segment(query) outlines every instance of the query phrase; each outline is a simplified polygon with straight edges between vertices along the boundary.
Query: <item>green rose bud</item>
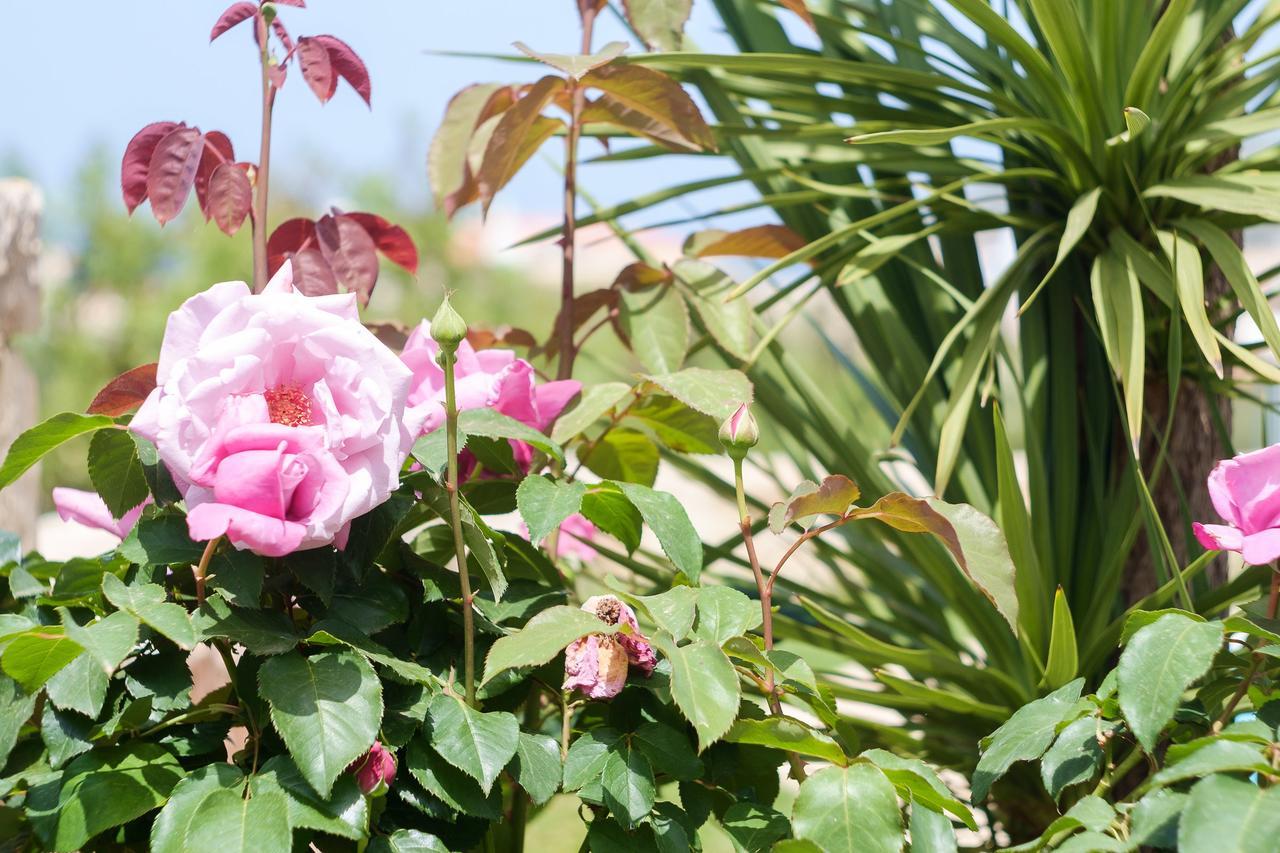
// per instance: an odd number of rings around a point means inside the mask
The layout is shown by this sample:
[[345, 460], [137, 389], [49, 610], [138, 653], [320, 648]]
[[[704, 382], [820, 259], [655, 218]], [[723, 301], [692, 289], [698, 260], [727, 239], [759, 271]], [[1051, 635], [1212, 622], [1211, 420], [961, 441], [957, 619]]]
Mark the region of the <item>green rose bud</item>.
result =
[[744, 403], [727, 419], [723, 422], [719, 432], [719, 439], [732, 458], [744, 459], [749, 449], [757, 444], [759, 440], [758, 424], [750, 411], [749, 404]]
[[430, 326], [431, 337], [442, 347], [452, 350], [466, 338], [468, 330], [467, 324], [453, 308], [447, 295], [432, 320]]

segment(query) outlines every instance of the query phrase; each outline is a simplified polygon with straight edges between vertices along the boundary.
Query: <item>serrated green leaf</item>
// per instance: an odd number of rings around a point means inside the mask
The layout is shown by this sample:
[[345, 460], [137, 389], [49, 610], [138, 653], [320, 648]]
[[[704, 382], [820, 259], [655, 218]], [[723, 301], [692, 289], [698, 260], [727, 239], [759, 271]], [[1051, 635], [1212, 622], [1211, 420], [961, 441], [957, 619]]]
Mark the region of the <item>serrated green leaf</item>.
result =
[[160, 565], [194, 565], [199, 562], [207, 544], [194, 542], [190, 538], [185, 516], [171, 512], [167, 512], [151, 517], [143, 516], [119, 547], [119, 553], [131, 562], [141, 566]]
[[108, 675], [92, 656], [82, 652], [69, 664], [51, 677], [45, 685], [50, 701], [60, 709], [76, 711], [91, 719], [97, 719], [107, 694], [108, 684]]
[[173, 788], [168, 800], [152, 824], [150, 840], [152, 853], [185, 853], [187, 834], [201, 831], [194, 822], [200, 805], [215, 792], [228, 790], [238, 793], [242, 790], [245, 780], [243, 772], [236, 766], [224, 763], [213, 763], [195, 769]]
[[490, 649], [485, 662], [485, 672], [481, 684], [485, 684], [507, 669], [539, 665], [552, 659], [573, 641], [589, 634], [613, 634], [618, 627], [607, 625], [593, 614], [567, 605], [559, 605], [548, 608], [532, 618], [523, 629], [498, 639]]
[[137, 450], [137, 446], [129, 433], [124, 430], [99, 430], [93, 434], [89, 445], [87, 470], [94, 488], [103, 500], [113, 518], [118, 519], [145, 500], [149, 493], [148, 485]]
[[500, 820], [502, 815], [502, 792], [496, 786], [486, 795], [474, 779], [460, 771], [432, 750], [423, 738], [414, 738], [409, 747], [406, 762], [412, 775], [427, 791], [441, 800], [451, 809], [460, 813], [489, 820]]
[[660, 722], [650, 721], [640, 725], [632, 736], [632, 745], [640, 750], [649, 760], [656, 771], [678, 780], [695, 780], [704, 772], [704, 766], [684, 733]]
[[518, 783], [537, 805], [545, 804], [560, 788], [562, 773], [559, 745], [554, 739], [546, 735], [520, 732], [515, 758], [512, 762], [511, 771]]
[[1084, 684], [1084, 678], [1079, 678], [1053, 692], [1018, 709], [1007, 722], [994, 732], [979, 761], [973, 777], [971, 801], [977, 804], [984, 800], [992, 784], [1006, 773], [1016, 761], [1039, 759], [1054, 740], [1055, 727], [1074, 711]]
[[880, 768], [895, 786], [904, 800], [909, 799], [926, 808], [942, 813], [949, 813], [961, 821], [971, 830], [976, 831], [977, 825], [970, 810], [957, 799], [939, 777], [936, 771], [922, 760], [901, 757], [882, 749], [871, 749], [863, 752], [859, 757], [870, 761]]
[[498, 775], [515, 755], [519, 741], [519, 725], [513, 714], [499, 711], [484, 713], [470, 707], [457, 696], [441, 694], [433, 699], [428, 708], [428, 718], [431, 724], [431, 743], [434, 750], [451, 764], [479, 782], [484, 793], [489, 793]]
[[195, 615], [194, 622], [202, 639], [221, 637], [240, 644], [256, 655], [273, 655], [285, 653], [295, 648], [301, 638], [296, 635], [289, 620], [278, 612], [236, 607], [231, 606], [219, 596], [210, 596]]
[[448, 848], [436, 836], [418, 830], [406, 829], [398, 829], [390, 834], [374, 838], [366, 849], [367, 853], [448, 853]]
[[1171, 719], [1186, 688], [1207, 671], [1222, 641], [1221, 624], [1200, 622], [1172, 612], [1135, 633], [1121, 654], [1118, 666], [1118, 699], [1130, 727], [1145, 749], [1152, 750], [1163, 727]]
[[84, 651], [81, 646], [65, 636], [61, 626], [43, 626], [20, 634], [7, 642], [0, 658], [0, 667], [28, 693], [35, 693], [52, 677], [78, 657]]
[[9, 755], [17, 741], [20, 731], [32, 714], [39, 694], [35, 692], [26, 693], [17, 682], [11, 678], [0, 675], [0, 768], [7, 762]]
[[51, 767], [58, 768], [74, 757], [90, 750], [94, 745], [90, 739], [90, 733], [93, 725], [91, 719], [76, 712], [68, 710], [60, 710], [50, 703], [45, 706], [41, 719], [40, 734], [48, 753], [48, 762]]
[[611, 411], [631, 393], [631, 386], [621, 382], [611, 382], [594, 385], [584, 388], [576, 405], [559, 416], [553, 428], [552, 439], [561, 445], [582, 433]]
[[737, 590], [726, 586], [708, 586], [700, 591], [697, 598], [698, 621], [694, 634], [718, 646], [723, 645], [729, 638], [744, 634], [761, 624], [762, 614], [759, 602], [753, 600]]
[[637, 291], [622, 291], [619, 306], [619, 321], [629, 341], [633, 352], [647, 371], [662, 374], [675, 372], [682, 366], [689, 343], [688, 309], [678, 290], [670, 286], [659, 286]]
[[280, 755], [267, 760], [249, 782], [252, 795], [275, 790], [286, 798], [289, 827], [312, 829], [356, 841], [367, 837], [369, 820], [369, 801], [360, 790], [354, 775], [346, 774], [339, 778], [328, 798], [323, 798], [308, 784], [290, 757]]
[[639, 423], [652, 432], [658, 440], [671, 450], [682, 453], [707, 454], [718, 454], [723, 449], [718, 439], [719, 425], [714, 419], [690, 408], [674, 398], [659, 396], [649, 398], [643, 405], [634, 407], [629, 412], [624, 422]]
[[736, 717], [741, 696], [738, 676], [732, 664], [718, 646], [700, 639], [690, 644], [678, 647], [660, 634], [653, 641], [671, 662], [671, 694], [678, 708], [694, 727], [697, 732], [700, 752], [722, 737], [729, 729]]
[[734, 842], [735, 848], [743, 853], [766, 853], [773, 848], [774, 843], [788, 836], [791, 830], [790, 823], [785, 815], [769, 807], [754, 803], [739, 801], [730, 806], [725, 812], [720, 822], [721, 826]]
[[269, 702], [272, 721], [304, 778], [323, 797], [328, 797], [338, 776], [353, 762], [368, 750], [376, 737], [381, 720], [383, 707], [380, 683], [371, 665], [356, 652], [344, 651], [322, 653], [306, 659], [294, 651], [271, 658], [262, 664], [259, 674], [259, 692]]
[[692, 524], [683, 506], [675, 496], [637, 483], [617, 482], [615, 484], [640, 513], [646, 525], [653, 531], [664, 551], [674, 564], [695, 585], [700, 577], [703, 559], [701, 538]]
[[1214, 775], [1200, 781], [1192, 788], [1179, 825], [1178, 849], [1187, 853], [1265, 853], [1274, 850], [1275, 839], [1280, 837], [1280, 788], [1261, 789], [1254, 783], [1222, 775]]
[[713, 370], [702, 368], [692, 367], [673, 373], [650, 375], [645, 378], [691, 408], [709, 416], [719, 422], [729, 418], [742, 404], [751, 402], [753, 395], [751, 383], [742, 372], [734, 370]]
[[523, 441], [555, 459], [563, 461], [565, 456], [559, 445], [542, 432], [519, 421], [502, 414], [495, 409], [486, 407], [466, 410], [459, 413], [458, 420], [458, 428], [468, 436]]
[[949, 818], [944, 814], [913, 800], [911, 806], [909, 821], [912, 853], [956, 853], [958, 848], [955, 832]]
[[1099, 736], [1107, 734], [1117, 725], [1113, 722], [1101, 720], [1093, 716], [1085, 716], [1067, 725], [1058, 735], [1052, 746], [1045, 752], [1041, 761], [1041, 777], [1046, 789], [1055, 800], [1067, 786], [1089, 780], [1097, 773], [1102, 764], [1103, 754], [1098, 741]]
[[847, 767], [828, 767], [808, 777], [801, 785], [792, 813], [792, 827], [797, 838], [813, 842], [826, 853], [896, 853], [903, 848], [903, 829], [895, 788], [880, 770], [872, 764], [859, 762]]
[[619, 540], [629, 555], [640, 546], [644, 521], [637, 510], [618, 488], [609, 484], [591, 485], [583, 499], [581, 510], [582, 514], [602, 531]]
[[76, 623], [67, 610], [63, 609], [60, 614], [66, 635], [85, 649], [107, 673], [113, 672], [132, 651], [137, 643], [140, 623], [137, 618], [123, 611], [116, 611], [83, 626]]
[[608, 752], [602, 771], [601, 782], [604, 803], [613, 817], [628, 828], [636, 825], [652, 809], [656, 796], [656, 788], [653, 776], [653, 770], [647, 758], [638, 750], [618, 743]]
[[572, 742], [565, 759], [563, 778], [563, 787], [565, 791], [576, 791], [599, 779], [609, 755], [610, 749], [621, 737], [619, 733], [607, 727], [599, 727], [585, 732]]
[[0, 466], [0, 489], [6, 488], [45, 455], [70, 439], [86, 433], [114, 426], [112, 418], [100, 415], [86, 415], [68, 412], [56, 415], [19, 435], [10, 446], [4, 461]]
[[532, 475], [522, 480], [516, 492], [517, 507], [529, 530], [530, 541], [536, 545], [540, 543], [569, 516], [579, 511], [587, 488], [586, 484], [579, 482], [572, 483], [552, 480], [542, 476]]
[[202, 799], [196, 807], [183, 849], [195, 853], [287, 853], [293, 848], [288, 817], [287, 800], [283, 794], [273, 791], [264, 791], [246, 799], [237, 790], [218, 789]]
[[1270, 767], [1260, 745], [1224, 740], [1219, 740], [1208, 744], [1175, 763], [1171, 763], [1152, 776], [1150, 782], [1151, 786], [1164, 786], [1188, 779], [1202, 778], [1217, 773], [1270, 773]]
[[626, 481], [651, 486], [656, 479], [660, 456], [658, 448], [653, 439], [638, 430], [618, 426], [609, 430], [592, 443], [580, 457], [583, 464], [591, 471], [605, 480]]
[[196, 642], [196, 634], [187, 611], [179, 605], [166, 601], [165, 589], [157, 584], [137, 583], [128, 586], [116, 576], [108, 574], [103, 577], [102, 585], [103, 593], [110, 602], [121, 610], [128, 613], [185, 649], [192, 649]]
[[724, 736], [726, 741], [751, 744], [792, 752], [840, 765], [848, 764], [848, 758], [836, 742], [827, 734], [790, 717], [771, 716], [764, 719], [738, 719]]

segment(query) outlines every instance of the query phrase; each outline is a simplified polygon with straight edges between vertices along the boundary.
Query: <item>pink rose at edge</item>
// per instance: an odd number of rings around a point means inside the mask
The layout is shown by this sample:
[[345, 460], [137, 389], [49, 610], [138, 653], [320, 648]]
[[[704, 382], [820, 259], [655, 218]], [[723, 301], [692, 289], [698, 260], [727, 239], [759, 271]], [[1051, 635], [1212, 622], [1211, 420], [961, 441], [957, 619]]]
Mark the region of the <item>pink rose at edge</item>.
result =
[[342, 548], [352, 520], [382, 503], [399, 484], [399, 472], [421, 424], [405, 407], [412, 377], [401, 361], [360, 323], [354, 294], [308, 297], [293, 289], [291, 264], [285, 263], [261, 294], [253, 294], [243, 282], [222, 282], [187, 300], [168, 320], [157, 369], [157, 385], [129, 427], [154, 443], [186, 501], [191, 538], [202, 542], [225, 534], [235, 545], [270, 557], [334, 543]]
[[640, 632], [634, 611], [614, 595], [590, 597], [582, 606], [582, 610], [593, 613], [608, 625], [622, 624], [630, 628], [630, 633], [620, 632], [610, 636], [592, 634], [576, 641], [566, 648], [566, 678], [562, 688], [568, 690], [576, 689], [591, 698], [602, 699], [612, 698], [620, 693], [625, 683], [629, 666], [635, 666], [646, 678], [652, 675], [657, 662], [655, 652], [646, 637]]
[[117, 519], [112, 516], [105, 503], [97, 493], [65, 487], [55, 487], [52, 491], [52, 498], [59, 517], [64, 521], [73, 521], [85, 526], [105, 531], [122, 539], [126, 538], [133, 528], [145, 507], [153, 502], [150, 495], [142, 502]]
[[397, 765], [394, 755], [376, 739], [367, 753], [347, 768], [348, 772], [354, 772], [359, 787], [366, 796], [381, 796], [388, 791], [396, 775]]
[[[476, 350], [464, 339], [456, 351], [455, 386], [459, 411], [483, 408], [491, 408], [544, 433], [572, 398], [581, 391], [581, 383], [575, 380], [552, 381], [538, 384], [533, 367], [510, 350], [497, 348]], [[424, 321], [410, 334], [400, 357], [414, 374], [407, 407], [421, 423], [421, 435], [432, 432], [444, 424], [444, 371], [436, 362], [440, 347], [431, 337], [429, 321]], [[512, 441], [516, 463], [526, 470], [532, 458], [532, 448], [524, 442]]]
[[1280, 558], [1280, 444], [1220, 461], [1208, 476], [1208, 489], [1215, 508], [1228, 524], [1204, 524], [1197, 522], [1192, 526], [1196, 537], [1205, 548], [1240, 552], [1246, 563], [1253, 565], [1267, 564]]
[[[568, 516], [559, 526], [560, 534], [557, 540], [557, 558], [573, 557], [586, 562], [596, 557], [598, 552], [587, 543], [594, 539], [598, 531], [595, 525], [579, 512]], [[519, 528], [527, 539], [530, 531], [526, 524], [521, 520]], [[533, 543], [539, 546], [543, 543]]]

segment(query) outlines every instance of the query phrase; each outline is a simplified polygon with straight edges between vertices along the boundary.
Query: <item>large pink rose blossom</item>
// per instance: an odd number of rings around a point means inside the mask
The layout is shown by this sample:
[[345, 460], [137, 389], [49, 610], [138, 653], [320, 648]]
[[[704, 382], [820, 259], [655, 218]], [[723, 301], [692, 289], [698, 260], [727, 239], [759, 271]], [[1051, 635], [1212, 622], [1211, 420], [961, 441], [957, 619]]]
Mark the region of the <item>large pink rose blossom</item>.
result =
[[59, 517], [65, 521], [73, 521], [88, 527], [102, 530], [123, 539], [130, 533], [145, 507], [153, 502], [149, 494], [144, 501], [128, 511], [119, 519], [113, 517], [104, 501], [97, 493], [65, 487], [57, 487], [52, 490], [52, 498]]
[[1280, 558], [1280, 444], [1241, 455], [1218, 463], [1208, 477], [1208, 489], [1215, 508], [1228, 524], [1194, 524], [1193, 528], [1198, 540], [1207, 548], [1240, 552], [1246, 563], [1254, 565], [1267, 564]]
[[[534, 370], [528, 361], [518, 358], [513, 351], [499, 348], [476, 350], [465, 339], [457, 347], [455, 369], [455, 387], [459, 411], [483, 408], [490, 408], [541, 431], [545, 432], [568, 403], [581, 389], [581, 382], [570, 380], [537, 383]], [[420, 420], [422, 434], [436, 430], [445, 422], [444, 372], [437, 362], [439, 347], [430, 335], [430, 323], [424, 320], [410, 335], [400, 356], [413, 373], [413, 382], [408, 401], [408, 411]], [[515, 461], [526, 470], [532, 458], [532, 448], [524, 442], [512, 441]]]
[[220, 283], [186, 301], [168, 320], [157, 371], [157, 385], [129, 427], [154, 443], [186, 500], [190, 535], [197, 541], [225, 535], [236, 545], [270, 557], [334, 543], [344, 545], [350, 521], [384, 502], [399, 483], [399, 471], [421, 426], [417, 414], [405, 411], [411, 376], [407, 368], [359, 322], [355, 294], [309, 297], [293, 290], [291, 265], [286, 262], [260, 295], [254, 295], [243, 282]]
[[630, 666], [634, 666], [646, 678], [651, 676], [657, 662], [655, 652], [646, 637], [640, 632], [634, 611], [614, 595], [592, 596], [583, 604], [581, 610], [593, 613], [608, 625], [623, 625], [631, 630], [610, 635], [590, 635], [575, 641], [566, 650], [566, 678], [563, 685], [564, 690], [576, 689], [591, 698], [610, 699], [622, 691]]

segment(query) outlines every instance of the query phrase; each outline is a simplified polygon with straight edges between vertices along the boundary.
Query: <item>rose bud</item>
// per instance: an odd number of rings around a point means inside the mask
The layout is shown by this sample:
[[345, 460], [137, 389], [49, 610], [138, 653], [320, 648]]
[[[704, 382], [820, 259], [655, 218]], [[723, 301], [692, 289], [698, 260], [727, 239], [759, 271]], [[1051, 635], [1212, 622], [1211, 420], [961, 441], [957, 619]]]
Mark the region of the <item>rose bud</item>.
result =
[[366, 755], [348, 767], [348, 772], [354, 772], [359, 787], [365, 795], [376, 797], [386, 794], [396, 775], [397, 765], [393, 754], [379, 742], [375, 741]]
[[466, 322], [452, 307], [447, 295], [431, 321], [430, 327], [431, 335], [434, 341], [442, 346], [452, 350], [466, 338], [468, 330]]
[[592, 635], [577, 640], [566, 649], [566, 679], [563, 686], [565, 690], [577, 689], [591, 698], [606, 699], [616, 696], [624, 687], [629, 666], [635, 666], [646, 678], [651, 675], [656, 665], [656, 656], [649, 642], [640, 631], [633, 611], [616, 596], [606, 595], [591, 597], [582, 605], [582, 609], [595, 615], [608, 625], [625, 625], [631, 632], [619, 632], [613, 635]]
[[723, 423], [719, 432], [719, 439], [731, 457], [738, 459], [744, 458], [750, 448], [755, 446], [759, 440], [758, 425], [750, 411], [749, 404], [744, 403], [727, 419]]

